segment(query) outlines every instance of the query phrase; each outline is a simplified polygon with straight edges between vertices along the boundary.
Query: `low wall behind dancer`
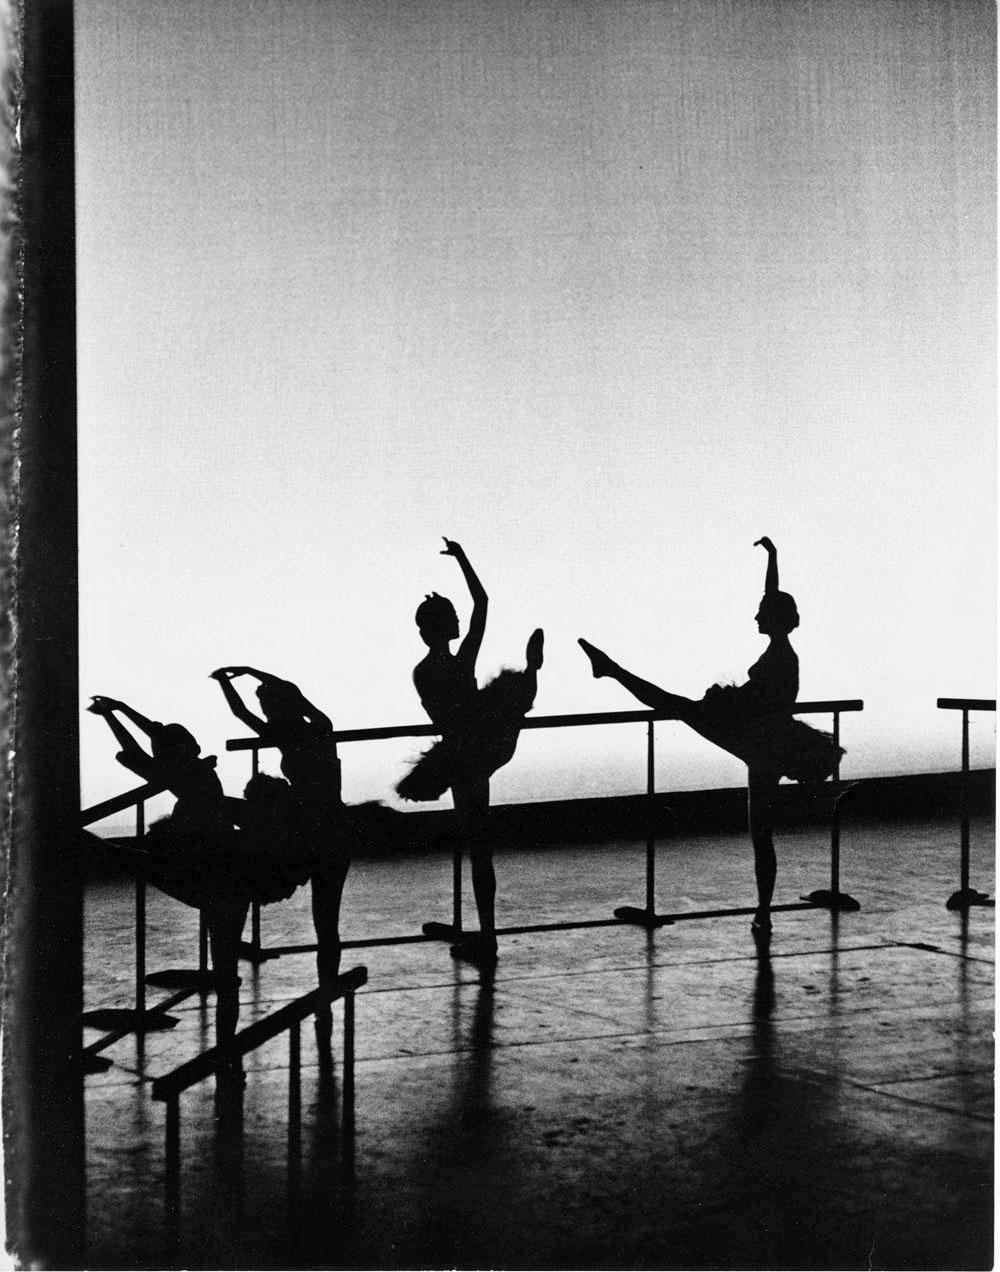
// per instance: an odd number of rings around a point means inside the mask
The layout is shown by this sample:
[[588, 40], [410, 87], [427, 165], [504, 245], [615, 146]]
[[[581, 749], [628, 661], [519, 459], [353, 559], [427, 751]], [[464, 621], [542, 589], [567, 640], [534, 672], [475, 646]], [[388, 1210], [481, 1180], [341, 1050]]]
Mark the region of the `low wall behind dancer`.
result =
[[[341, 944], [339, 929], [340, 906], [351, 857], [347, 819], [341, 796], [341, 773], [332, 723], [328, 717], [305, 698], [297, 686], [274, 675], [245, 666], [231, 666], [213, 672], [234, 715], [255, 732], [274, 744], [281, 754], [281, 770], [289, 784], [294, 801], [293, 824], [285, 832], [299, 837], [311, 864], [312, 911], [317, 943], [317, 964], [319, 984], [329, 984], [339, 975]], [[330, 1055], [333, 1018], [328, 1004], [316, 1012], [316, 1035], [321, 1057]], [[263, 716], [250, 712], [232, 682], [242, 675], [258, 680], [257, 697]]]
[[688, 724], [698, 733], [744, 761], [748, 767], [748, 817], [754, 857], [758, 901], [753, 930], [766, 935], [771, 929], [770, 909], [776, 877], [776, 857], [773, 838], [775, 792], [782, 775], [798, 781], [826, 779], [834, 772], [842, 751], [830, 736], [792, 717], [799, 686], [799, 663], [788, 636], [800, 623], [793, 596], [779, 590], [776, 547], [766, 536], [753, 545], [763, 547], [768, 555], [764, 593], [756, 617], [758, 630], [769, 639], [764, 655], [748, 670], [748, 681], [740, 686], [712, 686], [699, 701], [670, 693], [620, 667], [609, 656], [582, 638], [579, 642], [591, 662], [594, 677], [612, 677], [642, 703]]
[[513, 757], [522, 720], [534, 701], [538, 672], [543, 660], [543, 632], [537, 628], [527, 642], [525, 671], [503, 671], [480, 690], [476, 684], [475, 665], [485, 631], [488, 597], [460, 544], [446, 539], [442, 554], [456, 558], [474, 603], [467, 634], [454, 654], [449, 646], [459, 635], [458, 617], [451, 602], [435, 593], [426, 597], [416, 610], [416, 623], [429, 652], [414, 669], [413, 681], [425, 710], [443, 737], [421, 757], [395, 789], [403, 798], [416, 801], [436, 800], [451, 788], [454, 805], [469, 852], [474, 893], [481, 932], [452, 946], [453, 955], [486, 964], [496, 960], [495, 898], [496, 884], [491, 849], [486, 837], [490, 776]]

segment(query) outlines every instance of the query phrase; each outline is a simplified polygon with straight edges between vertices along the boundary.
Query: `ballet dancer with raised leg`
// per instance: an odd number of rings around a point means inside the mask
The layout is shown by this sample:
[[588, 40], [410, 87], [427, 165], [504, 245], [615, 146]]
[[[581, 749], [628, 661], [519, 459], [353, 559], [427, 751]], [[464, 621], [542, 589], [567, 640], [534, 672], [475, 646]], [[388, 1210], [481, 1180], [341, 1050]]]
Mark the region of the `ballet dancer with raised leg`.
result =
[[476, 662], [484, 635], [488, 604], [487, 594], [461, 545], [445, 538], [443, 553], [456, 559], [474, 604], [467, 633], [453, 653], [451, 645], [460, 635], [457, 613], [449, 600], [432, 592], [417, 608], [415, 619], [428, 653], [414, 668], [413, 681], [426, 712], [441, 733], [441, 740], [420, 757], [396, 789], [404, 799], [419, 801], [437, 800], [450, 788], [471, 865], [472, 881], [480, 927], [479, 933], [453, 945], [452, 954], [482, 964], [495, 963], [497, 956], [495, 913], [496, 882], [492, 853], [487, 834], [490, 776], [513, 757], [523, 717], [532, 706], [537, 688], [537, 673], [543, 663], [543, 632], [537, 628], [527, 642], [525, 670], [503, 671], [480, 690], [476, 680]]
[[764, 591], [756, 616], [758, 631], [769, 639], [764, 653], [748, 671], [748, 680], [741, 686], [712, 686], [699, 701], [668, 692], [617, 665], [608, 655], [582, 638], [579, 642], [590, 661], [594, 676], [614, 679], [646, 706], [681, 721], [748, 764], [748, 823], [753, 848], [758, 905], [752, 925], [756, 934], [767, 935], [771, 929], [771, 908], [777, 869], [773, 834], [775, 795], [782, 775], [798, 781], [826, 779], [835, 771], [842, 751], [827, 734], [792, 717], [799, 686], [799, 662], [788, 636], [800, 623], [794, 598], [779, 589], [777, 549], [767, 536], [755, 541], [768, 554]]

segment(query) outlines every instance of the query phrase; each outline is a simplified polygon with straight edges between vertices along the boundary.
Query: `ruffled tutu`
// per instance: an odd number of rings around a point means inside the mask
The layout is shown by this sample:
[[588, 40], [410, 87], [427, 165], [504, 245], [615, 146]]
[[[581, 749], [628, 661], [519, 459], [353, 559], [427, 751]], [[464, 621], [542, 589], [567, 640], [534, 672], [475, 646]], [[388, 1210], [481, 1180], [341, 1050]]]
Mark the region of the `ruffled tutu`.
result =
[[523, 718], [532, 706], [535, 692], [533, 679], [523, 672], [505, 670], [479, 690], [467, 710], [466, 719], [453, 731], [434, 744], [415, 761], [410, 771], [396, 786], [397, 793], [406, 800], [424, 802], [439, 799], [452, 787], [475, 784], [486, 780], [511, 759], [515, 751]]
[[312, 854], [303, 848], [300, 837], [291, 834], [277, 836], [270, 830], [265, 834], [255, 828], [239, 831], [222, 829], [196, 830], [170, 816], [158, 820], [150, 826], [145, 845], [149, 854], [148, 879], [158, 888], [186, 904], [199, 908], [242, 899], [267, 904], [287, 899], [312, 873]]
[[785, 711], [755, 713], [749, 709], [742, 688], [716, 685], [710, 688], [685, 720], [698, 733], [743, 761], [749, 768], [773, 773], [799, 782], [824, 780], [833, 775], [844, 752], [828, 733], [808, 725]]

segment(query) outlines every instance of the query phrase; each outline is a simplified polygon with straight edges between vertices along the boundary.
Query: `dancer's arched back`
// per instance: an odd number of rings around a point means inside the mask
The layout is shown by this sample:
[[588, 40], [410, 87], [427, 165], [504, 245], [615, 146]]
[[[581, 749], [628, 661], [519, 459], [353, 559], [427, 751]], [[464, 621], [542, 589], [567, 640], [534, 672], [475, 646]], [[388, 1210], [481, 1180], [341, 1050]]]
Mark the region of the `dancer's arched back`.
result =
[[782, 775], [798, 780], [821, 780], [834, 772], [841, 751], [829, 736], [792, 717], [799, 686], [799, 663], [788, 636], [800, 623], [794, 598], [779, 589], [777, 550], [769, 538], [763, 537], [754, 544], [763, 547], [768, 555], [764, 592], [756, 617], [759, 632], [769, 638], [765, 652], [748, 671], [748, 680], [741, 686], [712, 686], [699, 701], [666, 691], [620, 667], [609, 656], [585, 640], [578, 641], [591, 661], [594, 676], [614, 679], [647, 706], [683, 722], [748, 764], [748, 823], [753, 844], [758, 903], [753, 926], [757, 932], [770, 932], [770, 911], [776, 876], [776, 859], [773, 837], [775, 792]]
[[474, 605], [468, 631], [454, 653], [450, 644], [459, 637], [458, 617], [450, 601], [432, 592], [417, 608], [415, 620], [428, 652], [413, 670], [413, 681], [427, 714], [441, 732], [441, 740], [425, 753], [395, 789], [407, 800], [438, 800], [449, 787], [470, 855], [473, 888], [480, 925], [479, 935], [458, 942], [451, 950], [455, 955], [486, 963], [496, 960], [495, 896], [496, 882], [491, 849], [486, 837], [490, 776], [513, 756], [522, 719], [532, 705], [537, 687], [537, 672], [543, 661], [543, 632], [538, 628], [528, 640], [524, 672], [504, 671], [480, 690], [476, 681], [476, 663], [485, 630], [489, 597], [460, 544], [446, 539], [442, 554], [452, 556], [459, 565]]

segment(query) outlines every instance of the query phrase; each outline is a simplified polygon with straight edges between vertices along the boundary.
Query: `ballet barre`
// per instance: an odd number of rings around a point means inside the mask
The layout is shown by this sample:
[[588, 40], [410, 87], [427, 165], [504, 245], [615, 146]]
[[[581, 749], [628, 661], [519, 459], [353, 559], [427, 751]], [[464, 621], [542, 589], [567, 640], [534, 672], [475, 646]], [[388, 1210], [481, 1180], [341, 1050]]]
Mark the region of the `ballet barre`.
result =
[[[345, 1138], [353, 1136], [355, 1084], [355, 994], [367, 981], [367, 968], [358, 965], [238, 1032], [227, 1044], [213, 1046], [152, 1082], [152, 1099], [166, 1102], [165, 1137], [165, 1214], [170, 1247], [177, 1246], [180, 1229], [180, 1095], [215, 1073], [217, 1093], [221, 1094], [220, 1067], [243, 1057], [286, 1031], [289, 1036], [288, 1155], [290, 1203], [294, 1202], [297, 1188], [301, 1142], [301, 1023], [324, 1007], [343, 998], [342, 1124]], [[230, 1078], [230, 1092], [242, 1105], [242, 1077]]]
[[970, 887], [970, 823], [968, 793], [968, 784], [970, 768], [969, 747], [969, 715], [971, 711], [996, 712], [996, 700], [942, 697], [937, 699], [937, 708], [945, 710], [960, 710], [962, 714], [960, 812], [960, 888], [952, 894], [946, 903], [946, 908], [953, 910], [965, 910], [973, 906], [992, 906], [996, 903], [986, 894]]
[[[646, 851], [645, 903], [643, 907], [621, 906], [614, 911], [616, 918], [623, 922], [638, 925], [650, 930], [685, 919], [706, 918], [755, 913], [755, 907], [666, 914], [657, 914], [655, 907], [655, 854], [656, 843], [653, 800], [655, 796], [655, 745], [654, 722], [672, 718], [655, 712], [637, 713], [647, 719], [647, 795], [650, 799], [650, 815]], [[830, 783], [815, 783], [823, 798], [830, 803], [831, 861], [831, 888], [816, 890], [802, 897], [802, 902], [773, 906], [775, 911], [823, 908], [835, 911], [858, 911], [861, 904], [840, 889], [840, 806], [855, 784], [840, 785], [839, 757]], [[832, 713], [834, 746], [840, 746], [840, 713], [862, 711], [865, 705], [861, 699], [801, 702], [794, 705], [793, 715]]]
[[[755, 913], [753, 907], [744, 907], [660, 914], [655, 910], [656, 870], [656, 846], [655, 723], [672, 719], [665, 714], [647, 710], [527, 716], [521, 725], [524, 730], [623, 724], [644, 724], [646, 728], [646, 795], [649, 803], [645, 855], [645, 906], [619, 906], [611, 917], [499, 928], [499, 935], [635, 924], [651, 929], [686, 920]], [[857, 910], [860, 904], [840, 889], [840, 804], [854, 786], [840, 783], [838, 763], [832, 782], [816, 784], [830, 804], [831, 864], [830, 887], [807, 894], [800, 902], [775, 906], [775, 911], [812, 909]], [[462, 926], [462, 849], [457, 844], [452, 853], [452, 923], [427, 922], [417, 934], [343, 941], [343, 948], [366, 948], [434, 940], [458, 941], [464, 934]], [[334, 731], [334, 744], [417, 737], [439, 737], [439, 730], [431, 723]], [[262, 947], [258, 905], [252, 908], [251, 941], [243, 946], [243, 957], [255, 963], [281, 955], [316, 951], [316, 944]], [[839, 746], [841, 713], [862, 711], [865, 705], [860, 698], [796, 703], [793, 714], [832, 714], [834, 742]], [[267, 735], [228, 740], [227, 751], [251, 751], [252, 774], [259, 772], [259, 752], [277, 746]]]
[[[134, 975], [132, 1008], [101, 1008], [84, 1012], [81, 1019], [84, 1026], [109, 1031], [82, 1050], [85, 1071], [100, 1072], [112, 1063], [99, 1053], [130, 1033], [142, 1033], [174, 1028], [178, 1018], [169, 1015], [169, 1009], [195, 994], [207, 992], [214, 984], [208, 966], [208, 937], [204, 916], [199, 919], [199, 961], [197, 969], [173, 969], [146, 974], [146, 891], [149, 882], [146, 877], [147, 854], [140, 849], [146, 827], [146, 801], [168, 790], [165, 786], [148, 783], [97, 804], [81, 813], [80, 827], [86, 828], [120, 812], [135, 809], [135, 827], [131, 846], [117, 843], [114, 850], [116, 858], [128, 865], [134, 881]], [[146, 985], [174, 988], [177, 992], [150, 1006], [146, 996]]]

